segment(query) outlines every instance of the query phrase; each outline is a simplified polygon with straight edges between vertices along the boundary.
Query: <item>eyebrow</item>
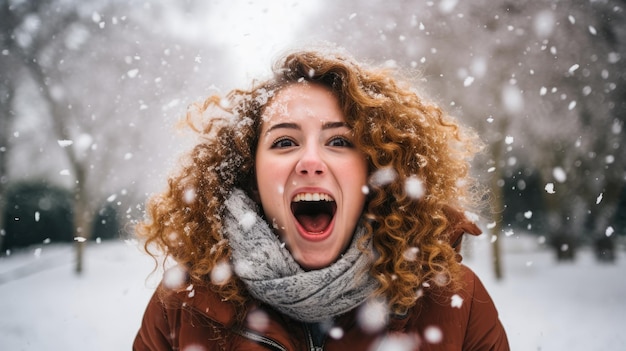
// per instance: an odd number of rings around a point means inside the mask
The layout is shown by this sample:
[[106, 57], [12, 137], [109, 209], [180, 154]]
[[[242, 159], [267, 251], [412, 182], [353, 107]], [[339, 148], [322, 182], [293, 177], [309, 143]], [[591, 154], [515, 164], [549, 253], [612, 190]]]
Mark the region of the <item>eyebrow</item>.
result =
[[[269, 127], [265, 134], [268, 134], [273, 131], [277, 129], [283, 129], [281, 128], [290, 129], [301, 130], [300, 124], [284, 122], [286, 123], [280, 123], [273, 125]], [[348, 124], [344, 122], [327, 122], [322, 125], [322, 130], [325, 130], [345, 127], [349, 128]]]

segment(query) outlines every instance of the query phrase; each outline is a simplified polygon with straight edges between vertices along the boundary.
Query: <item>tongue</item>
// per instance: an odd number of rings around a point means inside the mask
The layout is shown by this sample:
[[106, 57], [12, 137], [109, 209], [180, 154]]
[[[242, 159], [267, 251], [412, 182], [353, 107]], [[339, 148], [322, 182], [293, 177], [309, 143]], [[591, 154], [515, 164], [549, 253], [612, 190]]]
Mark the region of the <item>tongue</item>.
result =
[[328, 226], [332, 218], [329, 214], [321, 213], [320, 214], [310, 215], [306, 214], [302, 214], [297, 216], [297, 220], [306, 231], [312, 233], [320, 233], [324, 231]]

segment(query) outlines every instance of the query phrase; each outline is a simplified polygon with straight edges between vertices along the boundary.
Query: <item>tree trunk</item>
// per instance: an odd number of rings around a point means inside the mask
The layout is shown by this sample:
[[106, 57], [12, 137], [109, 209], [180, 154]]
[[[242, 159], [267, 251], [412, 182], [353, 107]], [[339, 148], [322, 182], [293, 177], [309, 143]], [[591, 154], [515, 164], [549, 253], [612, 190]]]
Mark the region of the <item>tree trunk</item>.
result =
[[[75, 271], [78, 275], [83, 272], [84, 265], [83, 258], [86, 241], [90, 239], [91, 229], [89, 225], [93, 216], [89, 204], [86, 180], [87, 176], [85, 167], [82, 163], [84, 162], [83, 155], [79, 155], [78, 151], [71, 147], [65, 147], [66, 155], [74, 173], [75, 178], [74, 193], [74, 217], [76, 249], [76, 264]], [[59, 140], [70, 140], [67, 115], [69, 112], [63, 103], [55, 101], [51, 93], [50, 88], [43, 70], [35, 61], [27, 61], [27, 67], [38, 84], [44, 100], [47, 102], [51, 116], [53, 126], [53, 130]]]
[[91, 229], [90, 225], [92, 217], [87, 200], [86, 191], [84, 184], [84, 174], [78, 166], [76, 169], [77, 186], [75, 190], [74, 211], [75, 239], [75, 273], [80, 275], [84, 270], [84, 254], [87, 241], [91, 236]]
[[491, 242], [493, 258], [493, 265], [494, 275], [497, 280], [503, 279], [503, 275], [501, 253], [501, 247], [500, 240], [503, 229], [503, 223], [502, 223], [504, 207], [504, 198], [503, 187], [499, 183], [503, 178], [502, 164], [501, 160], [502, 148], [502, 141], [498, 141], [492, 145], [491, 150], [492, 156], [495, 163], [495, 169], [492, 176], [490, 187], [492, 195], [491, 207], [493, 219], [495, 224], [492, 229], [492, 233]]

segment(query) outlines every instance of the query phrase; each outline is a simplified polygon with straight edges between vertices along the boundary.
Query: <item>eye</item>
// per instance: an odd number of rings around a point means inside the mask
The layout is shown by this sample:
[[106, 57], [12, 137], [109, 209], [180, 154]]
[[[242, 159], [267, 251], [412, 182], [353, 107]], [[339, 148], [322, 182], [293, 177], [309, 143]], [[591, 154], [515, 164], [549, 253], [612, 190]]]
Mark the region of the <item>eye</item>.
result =
[[328, 143], [329, 146], [336, 147], [352, 147], [353, 145], [347, 138], [340, 136], [336, 136], [331, 139]]
[[271, 147], [274, 148], [287, 148], [296, 146], [296, 143], [292, 140], [291, 139], [286, 137], [282, 137], [273, 142], [273, 143]]

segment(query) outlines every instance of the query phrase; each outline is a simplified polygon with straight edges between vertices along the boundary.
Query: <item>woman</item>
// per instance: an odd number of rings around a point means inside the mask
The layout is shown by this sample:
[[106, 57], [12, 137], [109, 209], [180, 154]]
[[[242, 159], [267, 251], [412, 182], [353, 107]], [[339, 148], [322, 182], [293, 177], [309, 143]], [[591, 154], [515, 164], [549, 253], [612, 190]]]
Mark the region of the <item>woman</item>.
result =
[[[176, 174], [170, 178], [167, 191], [152, 198], [147, 208], [150, 219], [138, 225], [138, 234], [146, 240], [146, 249], [162, 251], [179, 265], [167, 271], [149, 304], [133, 348], [140, 350], [380, 350], [393, 346], [400, 350], [508, 350], [507, 339], [491, 299], [474, 273], [460, 264], [459, 243], [463, 233], [480, 234], [480, 230], [463, 215], [462, 209], [472, 204], [476, 187], [468, 176], [469, 160], [478, 147], [476, 140], [437, 107], [424, 102], [411, 88], [394, 79], [392, 72], [359, 64], [346, 54], [325, 52], [294, 52], [278, 62], [273, 78], [248, 90], [234, 90], [224, 98], [212, 97], [189, 110], [187, 120], [202, 137]], [[183, 281], [171, 278], [183, 271]]]

